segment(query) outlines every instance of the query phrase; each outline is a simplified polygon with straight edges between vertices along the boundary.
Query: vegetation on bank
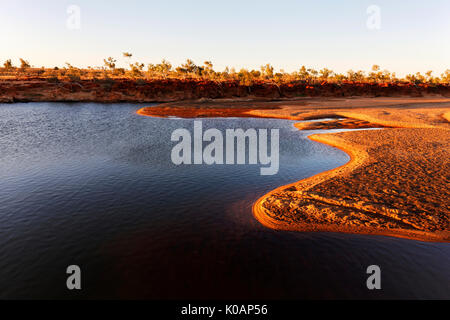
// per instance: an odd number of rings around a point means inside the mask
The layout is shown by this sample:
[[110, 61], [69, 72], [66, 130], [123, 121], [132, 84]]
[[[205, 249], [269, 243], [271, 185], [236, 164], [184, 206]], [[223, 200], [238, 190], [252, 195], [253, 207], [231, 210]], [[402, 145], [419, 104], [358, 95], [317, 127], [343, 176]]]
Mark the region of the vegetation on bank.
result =
[[112, 57], [105, 58], [103, 67], [78, 68], [68, 63], [62, 68], [57, 67], [51, 68], [33, 68], [29, 62], [21, 58], [17, 66], [9, 59], [3, 63], [3, 68], [0, 68], [0, 79], [21, 79], [38, 78], [56, 81], [60, 80], [69, 81], [105, 79], [123, 79], [150, 80], [173, 79], [181, 80], [192, 79], [221, 82], [226, 81], [238, 81], [240, 85], [249, 86], [259, 82], [267, 82], [277, 84], [286, 84], [300, 81], [308, 84], [333, 83], [352, 83], [391, 84], [403, 83], [417, 85], [450, 85], [450, 68], [439, 76], [434, 76], [432, 70], [423, 74], [419, 73], [409, 74], [403, 78], [397, 77], [395, 73], [381, 69], [378, 65], [374, 65], [371, 71], [367, 73], [361, 70], [357, 71], [350, 70], [344, 74], [338, 73], [326, 68], [316, 70], [303, 66], [297, 71], [288, 73], [283, 70], [276, 72], [270, 64], [263, 65], [259, 70], [252, 70], [242, 69], [237, 71], [233, 68], [227, 68], [223, 71], [214, 71], [211, 61], [205, 61], [202, 65], [198, 65], [189, 59], [181, 66], [175, 67], [169, 62], [165, 60], [157, 64], [146, 64], [132, 61], [132, 54], [125, 52], [123, 58], [130, 68], [123, 68], [117, 67], [117, 60]]

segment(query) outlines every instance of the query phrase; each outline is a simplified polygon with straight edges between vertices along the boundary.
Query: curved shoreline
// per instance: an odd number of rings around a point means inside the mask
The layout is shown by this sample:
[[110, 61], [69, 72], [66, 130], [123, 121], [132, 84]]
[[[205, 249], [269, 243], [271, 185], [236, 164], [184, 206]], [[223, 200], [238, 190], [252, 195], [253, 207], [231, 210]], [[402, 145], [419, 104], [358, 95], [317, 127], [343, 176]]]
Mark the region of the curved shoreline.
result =
[[333, 169], [328, 170], [307, 178], [285, 185], [279, 187], [273, 190], [256, 200], [252, 207], [253, 215], [260, 223], [266, 227], [277, 230], [304, 232], [330, 232], [352, 234], [387, 236], [412, 240], [428, 242], [437, 242], [448, 243], [449, 241], [442, 238], [431, 233], [418, 231], [412, 231], [400, 229], [385, 230], [381, 230], [373, 228], [361, 227], [353, 228], [349, 227], [306, 223], [301, 224], [297, 223], [293, 224], [273, 218], [263, 206], [264, 201], [271, 196], [281, 191], [294, 187], [298, 188], [299, 184], [306, 185], [304, 191], [335, 176], [346, 172], [350, 172], [363, 163], [366, 157], [368, 157], [367, 153], [360, 150], [350, 148], [347, 144], [320, 137], [321, 134], [313, 134], [307, 137], [313, 141], [337, 148], [350, 156], [350, 160], [345, 164]]
[[[340, 223], [333, 224], [327, 223], [303, 222], [296, 219], [290, 221], [281, 219], [263, 206], [264, 202], [273, 195], [278, 195], [281, 200], [286, 200], [291, 194], [295, 193], [291, 204], [295, 206], [294, 200], [301, 199], [304, 192], [335, 177], [341, 177], [361, 167], [371, 159], [364, 144], [353, 143], [348, 139], [343, 139], [335, 134], [325, 133], [320, 133], [307, 136], [310, 140], [337, 148], [350, 155], [350, 161], [340, 167], [322, 172], [311, 177], [279, 187], [264, 195], [253, 204], [253, 215], [264, 226], [279, 230], [308, 232], [313, 231], [389, 236], [429, 242], [450, 242], [450, 233], [447, 227], [437, 224], [433, 226], [439, 228], [431, 232], [433, 225], [413, 211], [408, 219], [403, 217], [404, 212], [398, 213], [405, 203], [401, 203], [398, 207], [387, 202], [386, 206], [375, 210], [368, 204], [348, 203], [314, 194], [305, 196], [306, 200], [313, 204], [325, 204], [337, 209], [336, 213], [343, 210], [350, 210], [362, 211], [368, 217], [375, 216], [375, 222], [392, 220], [397, 227], [385, 226], [378, 228], [369, 227], [365, 224], [348, 225]], [[448, 107], [444, 105], [444, 111], [434, 106], [424, 110], [416, 108], [413, 113], [410, 108], [397, 105], [385, 107], [387, 111], [374, 109], [372, 105], [363, 110], [332, 110], [328, 108], [302, 111], [308, 108], [297, 106], [290, 108], [272, 108], [248, 110], [247, 104], [243, 109], [231, 108], [226, 112], [226, 116], [233, 116], [240, 117], [245, 116], [294, 120], [311, 119], [321, 119], [333, 115], [346, 118], [347, 122], [330, 121], [324, 125], [342, 129], [347, 125], [352, 129], [355, 124], [355, 120], [362, 121], [362, 128], [367, 128], [368, 124], [377, 127], [381, 126], [393, 128], [416, 128], [424, 130], [443, 129], [446, 139], [449, 125], [440, 123], [440, 119], [448, 120]], [[194, 115], [207, 116], [213, 109], [196, 106]], [[146, 116], [159, 116], [141, 109], [136, 113]], [[390, 131], [395, 138], [405, 139], [405, 135]], [[303, 123], [296, 127], [300, 130], [308, 128], [308, 124]], [[412, 193], [412, 203], [417, 199], [417, 194]], [[377, 190], [373, 188], [375, 199]], [[430, 144], [434, 141], [430, 137]], [[282, 208], [274, 211], [280, 212]], [[396, 143], [391, 143], [395, 148]], [[406, 228], [399, 227], [404, 225]]]

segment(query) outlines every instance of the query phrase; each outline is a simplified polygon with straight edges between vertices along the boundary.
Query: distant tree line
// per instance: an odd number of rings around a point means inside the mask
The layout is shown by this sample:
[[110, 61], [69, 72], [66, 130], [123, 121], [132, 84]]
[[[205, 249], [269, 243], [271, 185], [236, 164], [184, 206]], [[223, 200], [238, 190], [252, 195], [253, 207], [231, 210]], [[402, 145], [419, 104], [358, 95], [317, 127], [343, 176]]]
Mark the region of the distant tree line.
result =
[[233, 68], [226, 68], [222, 71], [214, 71], [212, 61], [206, 61], [200, 66], [190, 59], [175, 68], [171, 63], [164, 59], [159, 64], [132, 62], [132, 53], [124, 52], [122, 56], [128, 68], [117, 68], [117, 60], [112, 57], [104, 58], [102, 67], [96, 67], [78, 68], [67, 62], [64, 67], [44, 68], [32, 67], [29, 62], [21, 58], [19, 60], [19, 65], [15, 66], [11, 59], [6, 60], [0, 70], [0, 79], [32, 77], [46, 78], [56, 80], [106, 79], [194, 79], [214, 81], [237, 81], [242, 85], [248, 86], [260, 82], [272, 82], [278, 84], [291, 83], [300, 81], [313, 84], [324, 83], [371, 83], [386, 84], [403, 83], [436, 85], [441, 84], [450, 84], [450, 68], [438, 76], [434, 76], [432, 70], [423, 74], [419, 72], [407, 75], [403, 79], [387, 70], [381, 70], [380, 66], [374, 65], [368, 73], [361, 70], [356, 71], [350, 70], [345, 73], [337, 73], [327, 68], [317, 70], [303, 66], [296, 71], [289, 73], [282, 70], [275, 72], [274, 67], [269, 64], [264, 65], [258, 70], [250, 70], [243, 68], [237, 71]]

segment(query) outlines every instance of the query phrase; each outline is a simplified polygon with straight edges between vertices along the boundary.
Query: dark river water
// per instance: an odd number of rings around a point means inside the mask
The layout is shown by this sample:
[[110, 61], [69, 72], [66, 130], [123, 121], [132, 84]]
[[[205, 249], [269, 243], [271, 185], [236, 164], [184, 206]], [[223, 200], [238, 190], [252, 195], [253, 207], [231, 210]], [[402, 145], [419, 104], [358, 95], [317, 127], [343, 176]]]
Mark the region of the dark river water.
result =
[[[273, 176], [260, 176], [260, 165], [174, 166], [170, 157], [173, 146], [171, 135], [175, 129], [186, 128], [192, 131], [193, 119], [158, 119], [138, 116], [134, 112], [143, 106], [134, 104], [48, 103], [27, 104], [0, 105], [0, 298], [64, 299], [81, 298], [125, 298], [154, 299], [200, 298], [209, 299], [232, 298], [274, 299], [427, 298], [450, 299], [450, 244], [428, 243], [387, 237], [321, 233], [299, 233], [270, 230], [260, 225], [252, 215], [251, 206], [255, 200], [270, 190], [346, 163], [350, 158], [339, 150], [307, 140], [308, 133], [296, 130], [291, 121], [266, 119], [202, 119], [204, 128], [230, 129], [239, 128], [280, 128], [280, 172]], [[82, 269], [82, 291], [69, 291], [66, 287], [66, 267], [77, 264]], [[369, 291], [366, 286], [367, 266], [380, 265], [382, 290]]]

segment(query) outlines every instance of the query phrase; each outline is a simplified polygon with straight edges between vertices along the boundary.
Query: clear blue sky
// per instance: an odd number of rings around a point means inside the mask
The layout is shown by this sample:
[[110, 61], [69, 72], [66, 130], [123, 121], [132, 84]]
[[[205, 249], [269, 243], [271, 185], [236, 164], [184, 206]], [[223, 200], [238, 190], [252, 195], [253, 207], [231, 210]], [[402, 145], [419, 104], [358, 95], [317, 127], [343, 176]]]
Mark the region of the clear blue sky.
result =
[[[198, 64], [210, 59], [217, 70], [223, 70], [224, 66], [255, 68], [269, 62], [277, 69], [292, 71], [303, 65], [315, 68], [327, 67], [339, 72], [344, 72], [350, 69], [368, 70], [374, 63], [402, 75], [408, 72], [434, 70], [437, 75], [450, 68], [450, 0], [444, 0], [389, 0], [311, 0], [307, 1], [297, 0], [228, 0], [224, 1], [206, 0], [124, 0], [0, 0], [0, 62], [10, 57], [17, 65], [19, 56], [27, 59], [35, 66], [61, 66], [67, 61], [77, 66], [100, 66], [104, 57], [115, 56], [122, 64], [121, 52], [128, 51], [134, 54], [133, 61], [157, 63], [164, 57], [176, 65], [191, 57]], [[67, 7], [73, 3], [81, 8], [81, 30], [71, 30], [66, 27]], [[367, 28], [367, 7], [374, 4], [381, 8], [381, 30], [371, 30]]]

